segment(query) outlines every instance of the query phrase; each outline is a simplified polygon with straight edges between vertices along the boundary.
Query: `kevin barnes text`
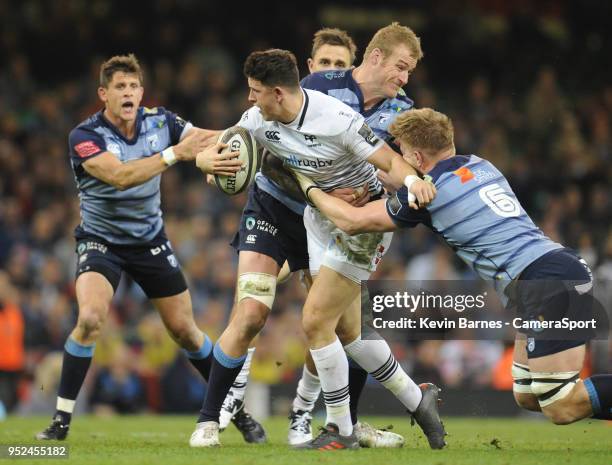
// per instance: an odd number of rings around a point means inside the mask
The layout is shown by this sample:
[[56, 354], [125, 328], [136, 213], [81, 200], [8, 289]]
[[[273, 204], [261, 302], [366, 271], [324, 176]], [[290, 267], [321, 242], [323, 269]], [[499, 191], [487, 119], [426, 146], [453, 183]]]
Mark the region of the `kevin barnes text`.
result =
[[566, 318], [559, 320], [550, 320], [546, 321], [532, 320], [525, 320], [521, 318], [515, 318], [510, 322], [506, 322], [499, 320], [491, 320], [487, 321], [475, 320], [471, 320], [463, 317], [456, 319], [445, 318], [440, 320], [425, 317], [415, 318], [410, 318], [404, 317], [392, 320], [387, 320], [379, 317], [373, 319], [373, 326], [377, 329], [442, 329], [446, 330], [453, 329], [499, 329], [503, 327], [512, 325], [515, 329], [528, 329], [537, 331], [547, 329], [565, 329], [571, 331], [577, 329], [596, 329], [596, 320], [592, 319], [584, 321], [577, 321]]

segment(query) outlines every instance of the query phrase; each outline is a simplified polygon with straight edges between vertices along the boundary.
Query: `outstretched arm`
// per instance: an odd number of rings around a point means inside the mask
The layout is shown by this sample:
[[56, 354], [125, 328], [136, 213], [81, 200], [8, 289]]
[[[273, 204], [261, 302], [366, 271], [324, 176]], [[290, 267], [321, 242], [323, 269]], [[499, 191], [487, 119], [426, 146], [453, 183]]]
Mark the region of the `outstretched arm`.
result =
[[339, 228], [348, 234], [353, 235], [368, 232], [380, 232], [393, 231], [397, 229], [387, 212], [385, 204], [386, 200], [383, 199], [371, 202], [362, 207], [355, 207], [337, 197], [334, 197], [317, 188], [311, 188], [308, 195], [310, 200], [318, 207], [321, 212]]
[[124, 190], [144, 183], [163, 172], [167, 167], [179, 161], [190, 161], [195, 159], [197, 153], [209, 145], [208, 136], [192, 127], [178, 144], [152, 156], [129, 162], [122, 162], [110, 152], [104, 152], [83, 162], [83, 166], [87, 173], [114, 187], [119, 190]]

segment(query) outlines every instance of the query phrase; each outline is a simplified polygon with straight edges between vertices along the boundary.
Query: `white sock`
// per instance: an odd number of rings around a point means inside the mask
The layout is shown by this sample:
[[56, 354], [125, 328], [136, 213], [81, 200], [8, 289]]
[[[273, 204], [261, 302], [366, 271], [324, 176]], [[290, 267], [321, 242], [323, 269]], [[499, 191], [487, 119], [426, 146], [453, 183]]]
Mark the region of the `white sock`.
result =
[[310, 349], [318, 373], [323, 394], [325, 400], [327, 416], [326, 424], [333, 423], [337, 425], [339, 429], [339, 433], [344, 436], [352, 434], [353, 426], [351, 420], [349, 404], [348, 371], [348, 361], [340, 342], [337, 337], [334, 342], [327, 346], [317, 349]]
[[231, 388], [232, 391], [235, 399], [243, 400], [245, 396], [246, 388], [250, 371], [251, 362], [255, 348], [255, 347], [248, 348], [248, 349], [244, 363]]
[[298, 384], [296, 395], [293, 402], [293, 410], [301, 410], [311, 412], [317, 399], [318, 399], [321, 389], [321, 384], [318, 376], [313, 375], [308, 369], [304, 364], [302, 376]]
[[400, 366], [393, 356], [388, 343], [384, 340], [363, 340], [359, 337], [352, 342], [343, 347], [347, 354], [356, 362], [395, 395], [400, 401], [409, 411], [414, 412], [420, 403], [422, 396], [422, 391], [406, 373]]

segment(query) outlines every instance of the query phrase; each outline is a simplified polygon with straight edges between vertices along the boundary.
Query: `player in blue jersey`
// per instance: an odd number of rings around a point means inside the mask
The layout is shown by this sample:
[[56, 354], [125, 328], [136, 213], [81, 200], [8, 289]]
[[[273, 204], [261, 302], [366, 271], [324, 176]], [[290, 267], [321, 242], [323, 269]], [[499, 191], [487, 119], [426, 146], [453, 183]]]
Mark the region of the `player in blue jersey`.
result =
[[224, 144], [210, 146], [206, 132], [161, 107], [151, 109], [140, 106], [143, 93], [142, 72], [136, 57], [131, 55], [111, 57], [101, 65], [98, 95], [105, 108], [77, 126], [69, 135], [70, 158], [79, 193], [81, 220], [75, 231], [77, 259], [76, 294], [79, 311], [77, 324], [66, 342], [56, 410], [51, 425], [35, 437], [39, 439], [66, 439], [76, 399], [91, 362], [96, 342], [108, 312], [110, 302], [119, 283], [122, 271], [128, 273], [141, 287], [158, 311], [171, 336], [185, 351], [188, 358], [206, 380], [209, 376], [212, 345], [210, 339], [197, 327], [193, 318], [190, 295], [181, 269], [165, 234], [160, 207], [160, 174], [178, 161], [193, 161], [199, 152], [203, 169], [209, 173], [230, 174], [240, 169], [241, 163], [233, 159], [238, 153], [219, 154]]
[[[432, 179], [437, 188], [437, 197], [427, 208], [417, 210], [415, 203], [408, 200], [406, 189], [401, 189], [391, 198], [370, 203], [362, 208], [355, 208], [341, 200], [328, 195], [303, 177], [302, 184], [309, 198], [340, 228], [350, 234], [374, 231], [389, 231], [423, 224], [441, 236], [480, 277], [492, 283], [509, 309], [515, 309], [524, 320], [542, 322], [560, 320], [563, 316], [584, 321], [590, 319], [588, 294], [592, 286], [592, 275], [586, 263], [569, 250], [547, 238], [534, 224], [521, 206], [505, 178], [491, 163], [475, 155], [463, 156], [455, 154], [452, 123], [447, 116], [429, 109], [421, 109], [401, 114], [389, 130], [399, 143], [406, 160]], [[595, 375], [583, 380], [578, 377], [584, 361], [586, 339], [567, 337], [556, 339], [532, 332], [527, 345], [524, 335], [517, 336], [512, 374], [515, 382], [514, 395], [519, 406], [532, 410], [539, 410], [555, 424], [567, 424], [587, 417], [612, 420], [612, 374]], [[573, 302], [579, 305], [568, 305], [563, 302]]]

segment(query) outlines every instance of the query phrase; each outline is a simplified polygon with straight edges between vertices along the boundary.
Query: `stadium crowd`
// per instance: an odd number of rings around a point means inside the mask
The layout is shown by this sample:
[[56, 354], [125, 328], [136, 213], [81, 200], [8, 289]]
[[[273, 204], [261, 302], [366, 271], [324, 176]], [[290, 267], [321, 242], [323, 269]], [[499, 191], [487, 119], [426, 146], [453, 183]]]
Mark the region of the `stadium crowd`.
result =
[[[312, 34], [332, 12], [321, 8], [320, 19], [298, 19], [287, 35], [283, 28], [257, 36], [254, 30], [229, 35], [206, 19], [204, 27], [183, 34], [194, 21], [189, 9], [197, 2], [155, 2], [155, 17], [165, 17], [162, 25], [146, 22], [151, 11], [137, 21], [128, 14], [108, 26], [113, 11], [102, 2], [39, 2], [29, 0], [14, 8], [0, 2], [0, 15], [14, 25], [0, 34], [0, 237], [0, 398], [9, 410], [48, 414], [54, 407], [63, 344], [76, 319], [74, 277], [76, 265], [73, 230], [79, 219], [78, 200], [67, 153], [67, 135], [78, 122], [101, 106], [95, 97], [100, 60], [116, 53], [135, 52], [145, 66], [145, 106], [164, 106], [202, 127], [218, 129], [231, 126], [248, 106], [240, 63], [250, 50], [275, 46], [294, 50], [304, 66]], [[435, 8], [409, 16], [427, 54], [405, 88], [418, 107], [435, 107], [454, 118], [458, 153], [476, 153], [494, 162], [507, 176], [523, 205], [547, 236], [577, 250], [591, 266], [597, 278], [612, 291], [612, 198], [609, 191], [612, 172], [612, 86], [602, 70], [607, 38], [597, 35], [597, 27], [583, 37], [582, 18], [562, 2], [543, 2], [537, 12], [520, 2], [508, 11], [494, 2], [470, 2], [472, 13], [452, 22], [454, 8]], [[133, 412], [142, 409], [193, 412], [199, 409], [204, 389], [137, 285], [123, 279], [94, 358], [95, 365], [84, 394], [95, 411]], [[228, 244], [237, 228], [245, 196], [227, 197], [206, 184], [194, 165], [180, 164], [162, 175], [162, 202], [167, 233], [189, 280], [197, 322], [212, 338], [223, 330], [233, 298], [237, 257]], [[443, 386], [511, 388], [507, 347], [500, 341], [427, 341], [412, 343], [394, 340], [394, 353], [416, 381], [430, 380]], [[300, 313], [305, 294], [296, 276], [279, 288], [273, 314], [259, 339], [251, 371], [251, 379], [267, 384], [294, 382], [302, 365], [305, 339], [300, 329]], [[375, 277], [379, 279], [469, 279], [465, 268], [423, 227], [397, 236]], [[591, 370], [610, 370], [612, 343], [591, 357]], [[346, 28], [361, 46], [378, 22], [352, 32], [350, 24], [324, 24]], [[53, 45], [50, 51], [39, 49], [40, 42]], [[236, 30], [248, 21], [237, 19]], [[100, 44], [100, 33], [109, 39]]]

